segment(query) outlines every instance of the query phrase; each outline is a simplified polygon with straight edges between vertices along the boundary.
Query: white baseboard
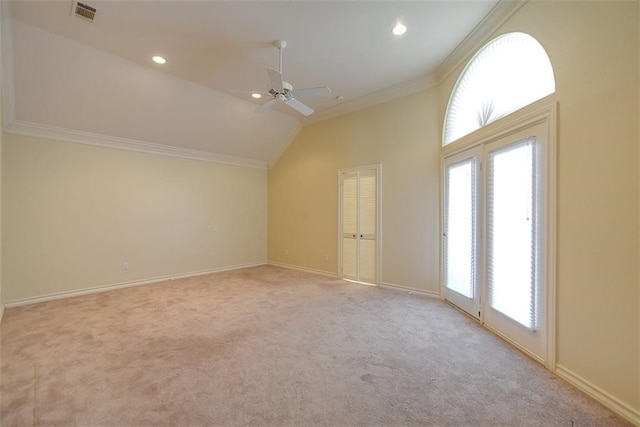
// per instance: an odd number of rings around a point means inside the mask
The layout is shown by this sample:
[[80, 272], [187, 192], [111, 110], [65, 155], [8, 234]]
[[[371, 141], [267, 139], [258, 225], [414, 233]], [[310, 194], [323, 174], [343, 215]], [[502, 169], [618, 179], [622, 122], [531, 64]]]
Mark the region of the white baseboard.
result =
[[335, 273], [321, 270], [317, 270], [299, 266], [283, 263], [272, 261], [268, 261], [267, 264], [273, 266], [285, 268], [295, 270], [312, 273], [318, 274], [329, 277], [333, 278], [337, 278], [337, 274]]
[[556, 365], [556, 375], [563, 379], [605, 406], [622, 417], [626, 419], [635, 425], [640, 426], [640, 410], [636, 409], [621, 401], [592, 383], [566, 368], [561, 365]]
[[104, 292], [119, 289], [156, 283], [170, 280], [174, 280], [204, 275], [221, 272], [265, 265], [266, 262], [251, 263], [228, 266], [218, 268], [171, 275], [162, 276], [141, 280], [113, 284], [62, 292], [46, 295], [21, 299], [8, 302], [5, 305], [6, 308], [16, 307], [54, 300]]
[[416, 288], [383, 282], [379, 286], [381, 287], [398, 290], [406, 291], [406, 292], [418, 294], [438, 299], [442, 299], [439, 293]]

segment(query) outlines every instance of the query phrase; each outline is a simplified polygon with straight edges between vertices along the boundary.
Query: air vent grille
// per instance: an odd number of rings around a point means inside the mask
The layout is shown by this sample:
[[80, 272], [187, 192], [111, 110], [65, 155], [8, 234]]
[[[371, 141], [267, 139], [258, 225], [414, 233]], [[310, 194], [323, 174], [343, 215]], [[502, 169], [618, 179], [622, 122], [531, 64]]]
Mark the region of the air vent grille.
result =
[[96, 9], [84, 3], [79, 2], [77, 1], [73, 1], [72, 15], [92, 22], [95, 19]]

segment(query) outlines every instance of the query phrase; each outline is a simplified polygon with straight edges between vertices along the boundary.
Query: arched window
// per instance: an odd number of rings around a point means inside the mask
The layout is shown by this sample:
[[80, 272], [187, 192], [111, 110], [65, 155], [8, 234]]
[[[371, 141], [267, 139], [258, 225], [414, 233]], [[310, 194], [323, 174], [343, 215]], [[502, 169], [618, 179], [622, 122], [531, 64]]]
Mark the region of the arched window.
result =
[[497, 37], [482, 48], [471, 60], [458, 80], [450, 99], [445, 118], [443, 145], [448, 144], [514, 111], [555, 92], [555, 83], [551, 63], [544, 49], [534, 38], [527, 34], [515, 32]]

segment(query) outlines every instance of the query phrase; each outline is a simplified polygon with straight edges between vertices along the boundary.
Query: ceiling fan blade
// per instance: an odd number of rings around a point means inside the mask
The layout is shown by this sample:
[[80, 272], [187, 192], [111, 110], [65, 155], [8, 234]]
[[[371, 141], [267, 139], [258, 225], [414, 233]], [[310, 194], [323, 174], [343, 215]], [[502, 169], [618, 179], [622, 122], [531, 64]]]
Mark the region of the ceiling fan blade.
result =
[[306, 116], [307, 116], [311, 115], [314, 111], [313, 109], [299, 101], [293, 98], [291, 98], [285, 103], [289, 106], [293, 108], [302, 114]]
[[265, 111], [275, 104], [278, 101], [275, 99], [271, 99], [258, 107], [256, 110], [257, 114], [258, 113]]
[[327, 87], [316, 87], [312, 88], [308, 88], [298, 89], [293, 90], [292, 95], [295, 97], [326, 97], [331, 95], [331, 90]]
[[278, 92], [283, 92], [283, 81], [282, 74], [279, 72], [273, 69], [269, 68], [267, 68], [268, 75], [273, 88]]

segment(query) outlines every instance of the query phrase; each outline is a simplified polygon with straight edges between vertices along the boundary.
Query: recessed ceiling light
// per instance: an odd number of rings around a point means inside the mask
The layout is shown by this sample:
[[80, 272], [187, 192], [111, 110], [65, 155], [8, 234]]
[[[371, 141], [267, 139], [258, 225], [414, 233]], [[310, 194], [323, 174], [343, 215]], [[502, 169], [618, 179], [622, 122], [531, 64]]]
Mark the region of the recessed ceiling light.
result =
[[152, 59], [155, 63], [160, 64], [164, 64], [166, 63], [166, 59], [164, 57], [155, 55], [157, 56], [153, 56]]
[[392, 33], [397, 36], [402, 35], [407, 31], [407, 27], [401, 23], [397, 23], [397, 25], [393, 28]]
[[263, 96], [259, 93], [252, 93], [251, 95], [253, 98], [258, 99], [262, 97]]

